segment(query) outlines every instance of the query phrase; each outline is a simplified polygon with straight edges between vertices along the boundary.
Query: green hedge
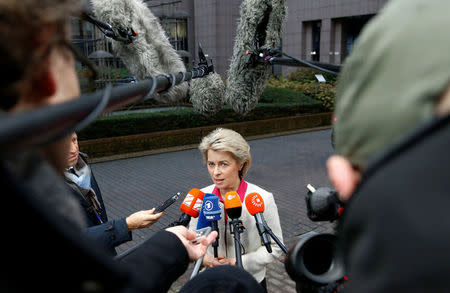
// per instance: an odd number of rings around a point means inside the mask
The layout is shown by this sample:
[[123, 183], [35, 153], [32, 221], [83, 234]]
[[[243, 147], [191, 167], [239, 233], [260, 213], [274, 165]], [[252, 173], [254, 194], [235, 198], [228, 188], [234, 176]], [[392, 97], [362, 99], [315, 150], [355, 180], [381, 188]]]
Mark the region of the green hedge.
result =
[[315, 70], [302, 68], [288, 75], [288, 78], [270, 78], [267, 83], [268, 86], [281, 89], [290, 89], [306, 95], [306, 96], [321, 102], [323, 107], [328, 111], [334, 111], [334, 104], [336, 93], [336, 76], [329, 74], [324, 74], [327, 81], [326, 83], [318, 83], [314, 75], [321, 72]]
[[287, 88], [281, 88], [267, 87], [259, 100], [258, 106], [245, 116], [237, 114], [228, 105], [212, 117], [206, 117], [196, 112], [191, 108], [150, 113], [129, 114], [117, 116], [103, 116], [92, 123], [78, 134], [80, 140], [128, 135], [160, 131], [198, 127], [202, 126], [213, 125], [236, 122], [260, 120], [301, 114], [310, 113], [318, 113], [326, 111], [320, 102], [301, 93]]
[[319, 74], [323, 75], [327, 83], [335, 84], [337, 80], [337, 75], [335, 75], [317, 70], [309, 67], [301, 67], [295, 71], [288, 74], [287, 79], [287, 80], [291, 81], [308, 82], [317, 82], [316, 76], [314, 75]]

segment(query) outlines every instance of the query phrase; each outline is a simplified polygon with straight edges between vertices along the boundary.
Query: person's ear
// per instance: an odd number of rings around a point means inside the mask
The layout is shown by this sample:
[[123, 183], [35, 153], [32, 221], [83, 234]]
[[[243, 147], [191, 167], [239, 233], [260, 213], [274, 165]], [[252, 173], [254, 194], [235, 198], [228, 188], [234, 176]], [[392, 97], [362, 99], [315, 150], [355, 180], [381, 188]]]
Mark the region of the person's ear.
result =
[[32, 73], [22, 95], [21, 101], [22, 107], [29, 108], [33, 108], [37, 106], [48, 104], [49, 99], [55, 95], [57, 91], [57, 86], [56, 73], [53, 69], [52, 65], [51, 56], [50, 56], [44, 60], [40, 63], [38, 68], [32, 68]]
[[32, 81], [33, 87], [32, 86], [33, 91], [33, 95], [35, 98], [41, 100], [35, 102], [39, 103], [55, 95], [57, 89], [56, 78], [55, 73], [50, 65], [50, 60], [47, 60], [44, 64], [42, 69], [34, 76]]
[[359, 183], [361, 176], [359, 172], [355, 170], [349, 161], [345, 158], [337, 155], [333, 155], [327, 160], [327, 164], [328, 174], [330, 181], [336, 189], [338, 193], [340, 200], [344, 202], [349, 199]]

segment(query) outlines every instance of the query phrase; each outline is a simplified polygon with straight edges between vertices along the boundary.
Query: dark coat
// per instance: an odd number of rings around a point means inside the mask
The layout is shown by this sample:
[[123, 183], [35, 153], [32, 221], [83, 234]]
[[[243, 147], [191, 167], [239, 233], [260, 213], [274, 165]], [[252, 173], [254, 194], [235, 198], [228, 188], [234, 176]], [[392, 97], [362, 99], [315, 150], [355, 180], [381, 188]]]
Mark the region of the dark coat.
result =
[[[67, 183], [71, 186], [85, 213], [88, 226], [86, 233], [89, 237], [102, 246], [106, 248], [109, 253], [113, 255], [118, 254], [114, 248], [128, 241], [132, 240], [132, 234], [127, 227], [125, 218], [120, 218], [122, 219], [108, 221], [107, 213], [105, 207], [99, 186], [91, 168], [91, 186], [96, 195], [101, 207], [101, 210], [98, 214], [103, 223], [99, 221], [93, 207], [85, 198], [82, 193], [87, 191], [77, 186], [77, 185], [66, 178]], [[83, 160], [88, 166], [87, 155], [80, 152], [79, 159], [77, 160]]]
[[[0, 159], [0, 183], [2, 187], [2, 201], [4, 209], [0, 215], [1, 221], [8, 224], [3, 227], [2, 231], [8, 238], [2, 238], [2, 267], [5, 268], [0, 276], [0, 292], [31, 292], [35, 291], [56, 292], [166, 292], [173, 282], [186, 271], [189, 261], [188, 254], [181, 241], [174, 234], [164, 231], [158, 232], [121, 262], [115, 261], [95, 242], [88, 239], [82, 232], [80, 226], [75, 225], [76, 221], [70, 220], [69, 214], [65, 217], [58, 213], [59, 208], [44, 200], [36, 191], [43, 188], [50, 190], [56, 183], [61, 182], [66, 191], [55, 195], [55, 198], [68, 199], [73, 196], [67, 186], [55, 173], [42, 175], [39, 184], [32, 186], [27, 179], [36, 172], [35, 167], [41, 164], [34, 159], [31, 163], [31, 168], [27, 168], [25, 176], [19, 176], [11, 171], [4, 161]], [[70, 215], [76, 214], [75, 208]]]
[[358, 189], [352, 196], [343, 215], [339, 246], [345, 257], [350, 281], [346, 285], [346, 292], [448, 292], [450, 276], [450, 218], [449, 214], [450, 202], [450, 115], [429, 123], [373, 162], [367, 171]]

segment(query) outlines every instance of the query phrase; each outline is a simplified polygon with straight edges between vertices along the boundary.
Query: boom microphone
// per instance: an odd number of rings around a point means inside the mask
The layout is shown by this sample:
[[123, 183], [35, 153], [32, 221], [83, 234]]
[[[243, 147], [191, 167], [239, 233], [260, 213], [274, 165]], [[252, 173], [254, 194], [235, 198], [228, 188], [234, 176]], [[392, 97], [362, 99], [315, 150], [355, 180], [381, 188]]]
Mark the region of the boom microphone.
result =
[[273, 253], [272, 252], [271, 242], [269, 236], [266, 231], [266, 227], [267, 225], [265, 221], [263, 216], [264, 208], [264, 202], [260, 194], [256, 193], [249, 193], [245, 199], [245, 203], [246, 207], [250, 214], [254, 216], [256, 221], [256, 225], [260, 236], [262, 241], [266, 248], [269, 253]]
[[190, 81], [190, 100], [193, 106], [194, 110], [198, 112], [207, 116], [211, 116], [218, 112], [222, 107], [224, 103], [223, 98], [225, 94], [225, 87], [223, 83], [222, 79], [220, 75], [216, 73], [211, 73], [203, 78]]
[[183, 225], [187, 227], [189, 224], [191, 217], [198, 218], [202, 205], [204, 194], [202, 191], [196, 188], [194, 188], [189, 191], [181, 205], [180, 209], [183, 213], [180, 218], [176, 224]]
[[225, 94], [225, 87], [222, 79], [220, 75], [213, 72], [214, 70], [212, 60], [208, 60], [206, 56], [203, 52], [203, 48], [199, 42], [198, 46], [199, 56], [199, 65], [206, 65], [210, 70], [208, 75], [201, 80], [192, 80], [190, 83], [190, 100], [193, 106], [194, 110], [207, 116], [211, 116], [220, 110], [223, 105], [223, 98]]
[[240, 21], [237, 28], [237, 33], [230, 65], [227, 78], [227, 85], [224, 99], [226, 104], [231, 106], [238, 113], [245, 114], [252, 110], [256, 105], [260, 96], [264, 89], [265, 83], [269, 77], [270, 71], [270, 65], [254, 61], [252, 57], [259, 55], [259, 50], [270, 50], [279, 46], [283, 23], [286, 15], [285, 0], [246, 0], [241, 4], [240, 15]]
[[[141, 80], [149, 76], [153, 76], [175, 72], [183, 72], [186, 70], [184, 64], [170, 43], [158, 20], [142, 0], [91, 0], [94, 13], [100, 20], [108, 23], [115, 27], [125, 30], [132, 27], [137, 33], [132, 42], [128, 44], [116, 41], [112, 42], [114, 51], [120, 56], [129, 70]], [[158, 100], [164, 102], [180, 100], [186, 97], [188, 89], [187, 83], [183, 83], [171, 88], [166, 93], [154, 93], [153, 97]]]

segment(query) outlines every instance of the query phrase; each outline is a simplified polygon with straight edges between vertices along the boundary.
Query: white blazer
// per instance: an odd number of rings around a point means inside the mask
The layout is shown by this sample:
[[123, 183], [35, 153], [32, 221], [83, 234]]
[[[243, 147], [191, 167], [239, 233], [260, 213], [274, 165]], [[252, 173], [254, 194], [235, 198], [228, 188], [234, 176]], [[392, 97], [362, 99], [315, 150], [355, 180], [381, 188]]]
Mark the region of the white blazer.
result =
[[[271, 241], [272, 253], [268, 253], [266, 247], [263, 245], [258, 232], [255, 219], [248, 211], [245, 205], [245, 198], [242, 207], [242, 213], [240, 218], [245, 228], [244, 232], [240, 236], [243, 268], [249, 272], [259, 283], [265, 278], [266, 272], [266, 266], [280, 257], [282, 251], [269, 235]], [[245, 195], [255, 192], [260, 194], [264, 201], [265, 208], [263, 215], [269, 227], [281, 242], [283, 241], [278, 211], [272, 193], [268, 192], [254, 184], [247, 182], [247, 189]], [[219, 232], [219, 239], [218, 254], [223, 255], [228, 258], [235, 258], [234, 238], [230, 231], [230, 219], [225, 226], [225, 213], [222, 202], [220, 204], [222, 211], [221, 218], [218, 222]], [[189, 225], [189, 229], [195, 231], [197, 227], [197, 218], [192, 218]], [[205, 193], [212, 193], [215, 187], [214, 184], [201, 189]], [[213, 255], [213, 248], [211, 245], [208, 249], [207, 254]]]

